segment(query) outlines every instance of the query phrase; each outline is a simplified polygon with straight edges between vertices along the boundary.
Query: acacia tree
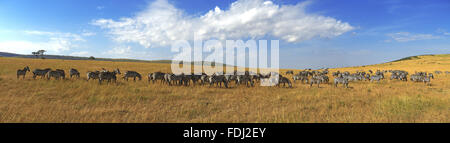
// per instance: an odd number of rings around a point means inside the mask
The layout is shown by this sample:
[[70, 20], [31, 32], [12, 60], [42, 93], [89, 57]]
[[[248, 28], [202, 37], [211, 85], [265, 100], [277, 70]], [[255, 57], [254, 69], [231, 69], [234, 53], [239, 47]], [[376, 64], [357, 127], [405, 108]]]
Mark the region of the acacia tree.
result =
[[43, 56], [46, 51], [44, 50], [39, 50], [37, 51], [39, 55]]
[[39, 55], [40, 56], [42, 57], [40, 58], [45, 58], [43, 57], [45, 52], [47, 51], [43, 50], [39, 50], [36, 52], [32, 52], [32, 56], [33, 54], [37, 59]]
[[38, 52], [32, 52], [32, 56], [33, 55], [37, 58], [38, 58], [39, 54]]

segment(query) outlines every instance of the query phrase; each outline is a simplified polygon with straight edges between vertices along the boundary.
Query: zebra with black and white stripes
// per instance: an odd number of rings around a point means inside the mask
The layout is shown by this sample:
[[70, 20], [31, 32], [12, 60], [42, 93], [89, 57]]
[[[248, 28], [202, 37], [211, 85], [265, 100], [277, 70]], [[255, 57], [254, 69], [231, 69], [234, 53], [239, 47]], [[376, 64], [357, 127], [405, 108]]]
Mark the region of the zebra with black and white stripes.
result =
[[107, 71], [104, 71], [100, 72], [99, 77], [99, 84], [103, 83], [102, 82], [102, 81], [107, 80], [108, 83], [112, 81], [116, 82], [117, 80], [117, 76], [115, 75], [120, 74], [122, 73], [120, 71], [117, 67], [117, 69], [111, 72]]
[[51, 69], [49, 68], [45, 68], [47, 69], [36, 69], [32, 72], [33, 74], [33, 79], [36, 79], [36, 77], [40, 76], [42, 79], [46, 76], [49, 71], [51, 71]]
[[27, 66], [22, 69], [18, 69], [17, 72], [17, 78], [18, 80], [20, 76], [23, 76], [23, 80], [24, 79], [27, 72], [30, 72], [30, 68]]
[[125, 73], [123, 77], [124, 80], [128, 81], [128, 78], [133, 78], [133, 79], [135, 82], [137, 77], [139, 81], [143, 79], [142, 78], [141, 74], [137, 73], [139, 72], [133, 71], [129, 71], [125, 72]]
[[72, 67], [69, 71], [70, 78], [72, 78], [74, 76], [78, 78], [80, 78], [80, 73], [78, 72], [79, 71], [73, 68]]

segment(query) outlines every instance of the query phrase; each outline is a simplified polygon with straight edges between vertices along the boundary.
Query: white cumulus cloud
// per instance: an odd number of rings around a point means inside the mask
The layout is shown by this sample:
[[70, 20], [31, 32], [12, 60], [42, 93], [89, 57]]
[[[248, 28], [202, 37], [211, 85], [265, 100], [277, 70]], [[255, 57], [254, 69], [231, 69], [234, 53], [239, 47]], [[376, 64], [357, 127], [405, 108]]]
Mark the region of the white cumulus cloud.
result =
[[87, 51], [78, 51], [80, 52], [75, 52], [68, 54], [72, 56], [86, 57], [91, 56], [89, 52]]
[[259, 38], [266, 36], [272, 36], [290, 42], [298, 42], [318, 37], [328, 38], [338, 36], [355, 28], [349, 24], [333, 18], [316, 14], [305, 13], [305, 8], [311, 1], [302, 2], [295, 5], [279, 5], [270, 1], [256, 0], [239, 0], [231, 4], [230, 8], [226, 10], [221, 9], [217, 7], [202, 15], [189, 15], [182, 10], [177, 8], [166, 0], [157, 0], [149, 5], [147, 9], [138, 13], [133, 17], [125, 17], [117, 20], [109, 19], [98, 19], [93, 21], [92, 24], [108, 30], [114, 40], [120, 42], [134, 42], [146, 47], [168, 46], [176, 40], [193, 40], [194, 36], [200, 39], [214, 39], [216, 38], [221, 40], [228, 39]]
[[151, 54], [149, 52], [143, 51], [134, 51], [131, 46], [119, 46], [111, 49], [102, 53], [101, 52], [102, 56], [110, 58], [125, 58], [142, 59], [149, 59], [151, 58]]
[[69, 33], [54, 32], [42, 31], [20, 31], [19, 33], [29, 36], [38, 37], [44, 40], [20, 40], [4, 41], [0, 41], [0, 51], [5, 52], [15, 53], [22, 54], [30, 54], [33, 52], [40, 50], [46, 50], [50, 54], [61, 54], [61, 52], [69, 50], [74, 47], [77, 47], [76, 42], [82, 42], [87, 41], [83, 37], [77, 34]]

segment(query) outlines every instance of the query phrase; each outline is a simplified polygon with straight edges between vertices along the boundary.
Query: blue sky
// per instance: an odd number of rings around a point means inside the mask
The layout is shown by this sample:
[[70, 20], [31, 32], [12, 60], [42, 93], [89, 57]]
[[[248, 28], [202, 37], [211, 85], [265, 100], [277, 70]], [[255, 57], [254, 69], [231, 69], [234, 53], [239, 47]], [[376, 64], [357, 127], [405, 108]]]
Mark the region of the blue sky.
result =
[[[387, 1], [377, 0], [311, 0], [307, 1], [289, 0], [274, 0], [269, 3], [262, 0], [193, 0], [187, 1], [167, 0], [134, 0], [122, 1], [100, 0], [1, 0], [0, 5], [0, 51], [27, 54], [39, 49], [45, 49], [50, 54], [120, 58], [129, 58], [153, 60], [164, 59], [171, 59], [174, 53], [170, 52], [170, 44], [173, 39], [183, 39], [190, 40], [193, 36], [193, 32], [205, 32], [200, 35], [208, 39], [280, 39], [280, 67], [285, 68], [313, 68], [336, 67], [373, 64], [390, 61], [407, 56], [426, 54], [450, 54], [450, 0], [391, 0]], [[273, 12], [276, 16], [268, 16]]]

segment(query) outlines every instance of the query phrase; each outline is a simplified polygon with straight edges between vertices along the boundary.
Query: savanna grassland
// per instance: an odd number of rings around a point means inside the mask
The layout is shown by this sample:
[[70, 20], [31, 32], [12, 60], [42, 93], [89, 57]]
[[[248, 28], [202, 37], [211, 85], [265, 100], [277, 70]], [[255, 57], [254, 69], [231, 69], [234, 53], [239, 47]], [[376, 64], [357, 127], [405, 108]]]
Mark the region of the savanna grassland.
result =
[[[0, 57], [0, 122], [446, 122], [450, 122], [450, 75], [443, 74], [435, 75], [435, 79], [431, 81], [432, 85], [428, 86], [422, 83], [406, 82], [386, 79], [380, 82], [371, 83], [367, 81], [350, 82], [350, 88], [343, 88], [341, 84], [337, 89], [330, 84], [324, 84], [319, 88], [296, 82], [293, 88], [271, 87], [259, 87], [248, 88], [244, 86], [234, 87], [228, 89], [204, 86], [187, 87], [181, 86], [171, 86], [148, 83], [146, 77], [141, 81], [124, 81], [120, 77], [117, 84], [107, 84], [99, 85], [97, 81], [86, 81], [86, 72], [98, 70], [102, 67], [111, 70], [119, 67], [123, 73], [128, 70], [134, 70], [139, 72], [144, 76], [151, 72], [161, 71], [170, 73], [170, 64], [100, 61], [9, 58]], [[411, 74], [417, 71], [435, 72], [435, 70], [450, 71], [450, 55], [421, 56], [400, 61], [368, 66], [330, 69], [330, 73], [337, 70], [354, 72], [358, 70], [386, 70], [393, 69], [406, 70]], [[21, 69], [28, 65], [32, 70], [39, 68], [65, 69], [67, 73], [70, 68], [77, 68], [81, 73], [81, 79], [61, 80], [32, 79], [32, 73], [28, 73], [24, 80], [15, 78], [17, 69]], [[295, 74], [300, 70], [294, 70]], [[385, 75], [388, 79], [390, 74]], [[287, 69], [281, 71], [283, 74]]]

